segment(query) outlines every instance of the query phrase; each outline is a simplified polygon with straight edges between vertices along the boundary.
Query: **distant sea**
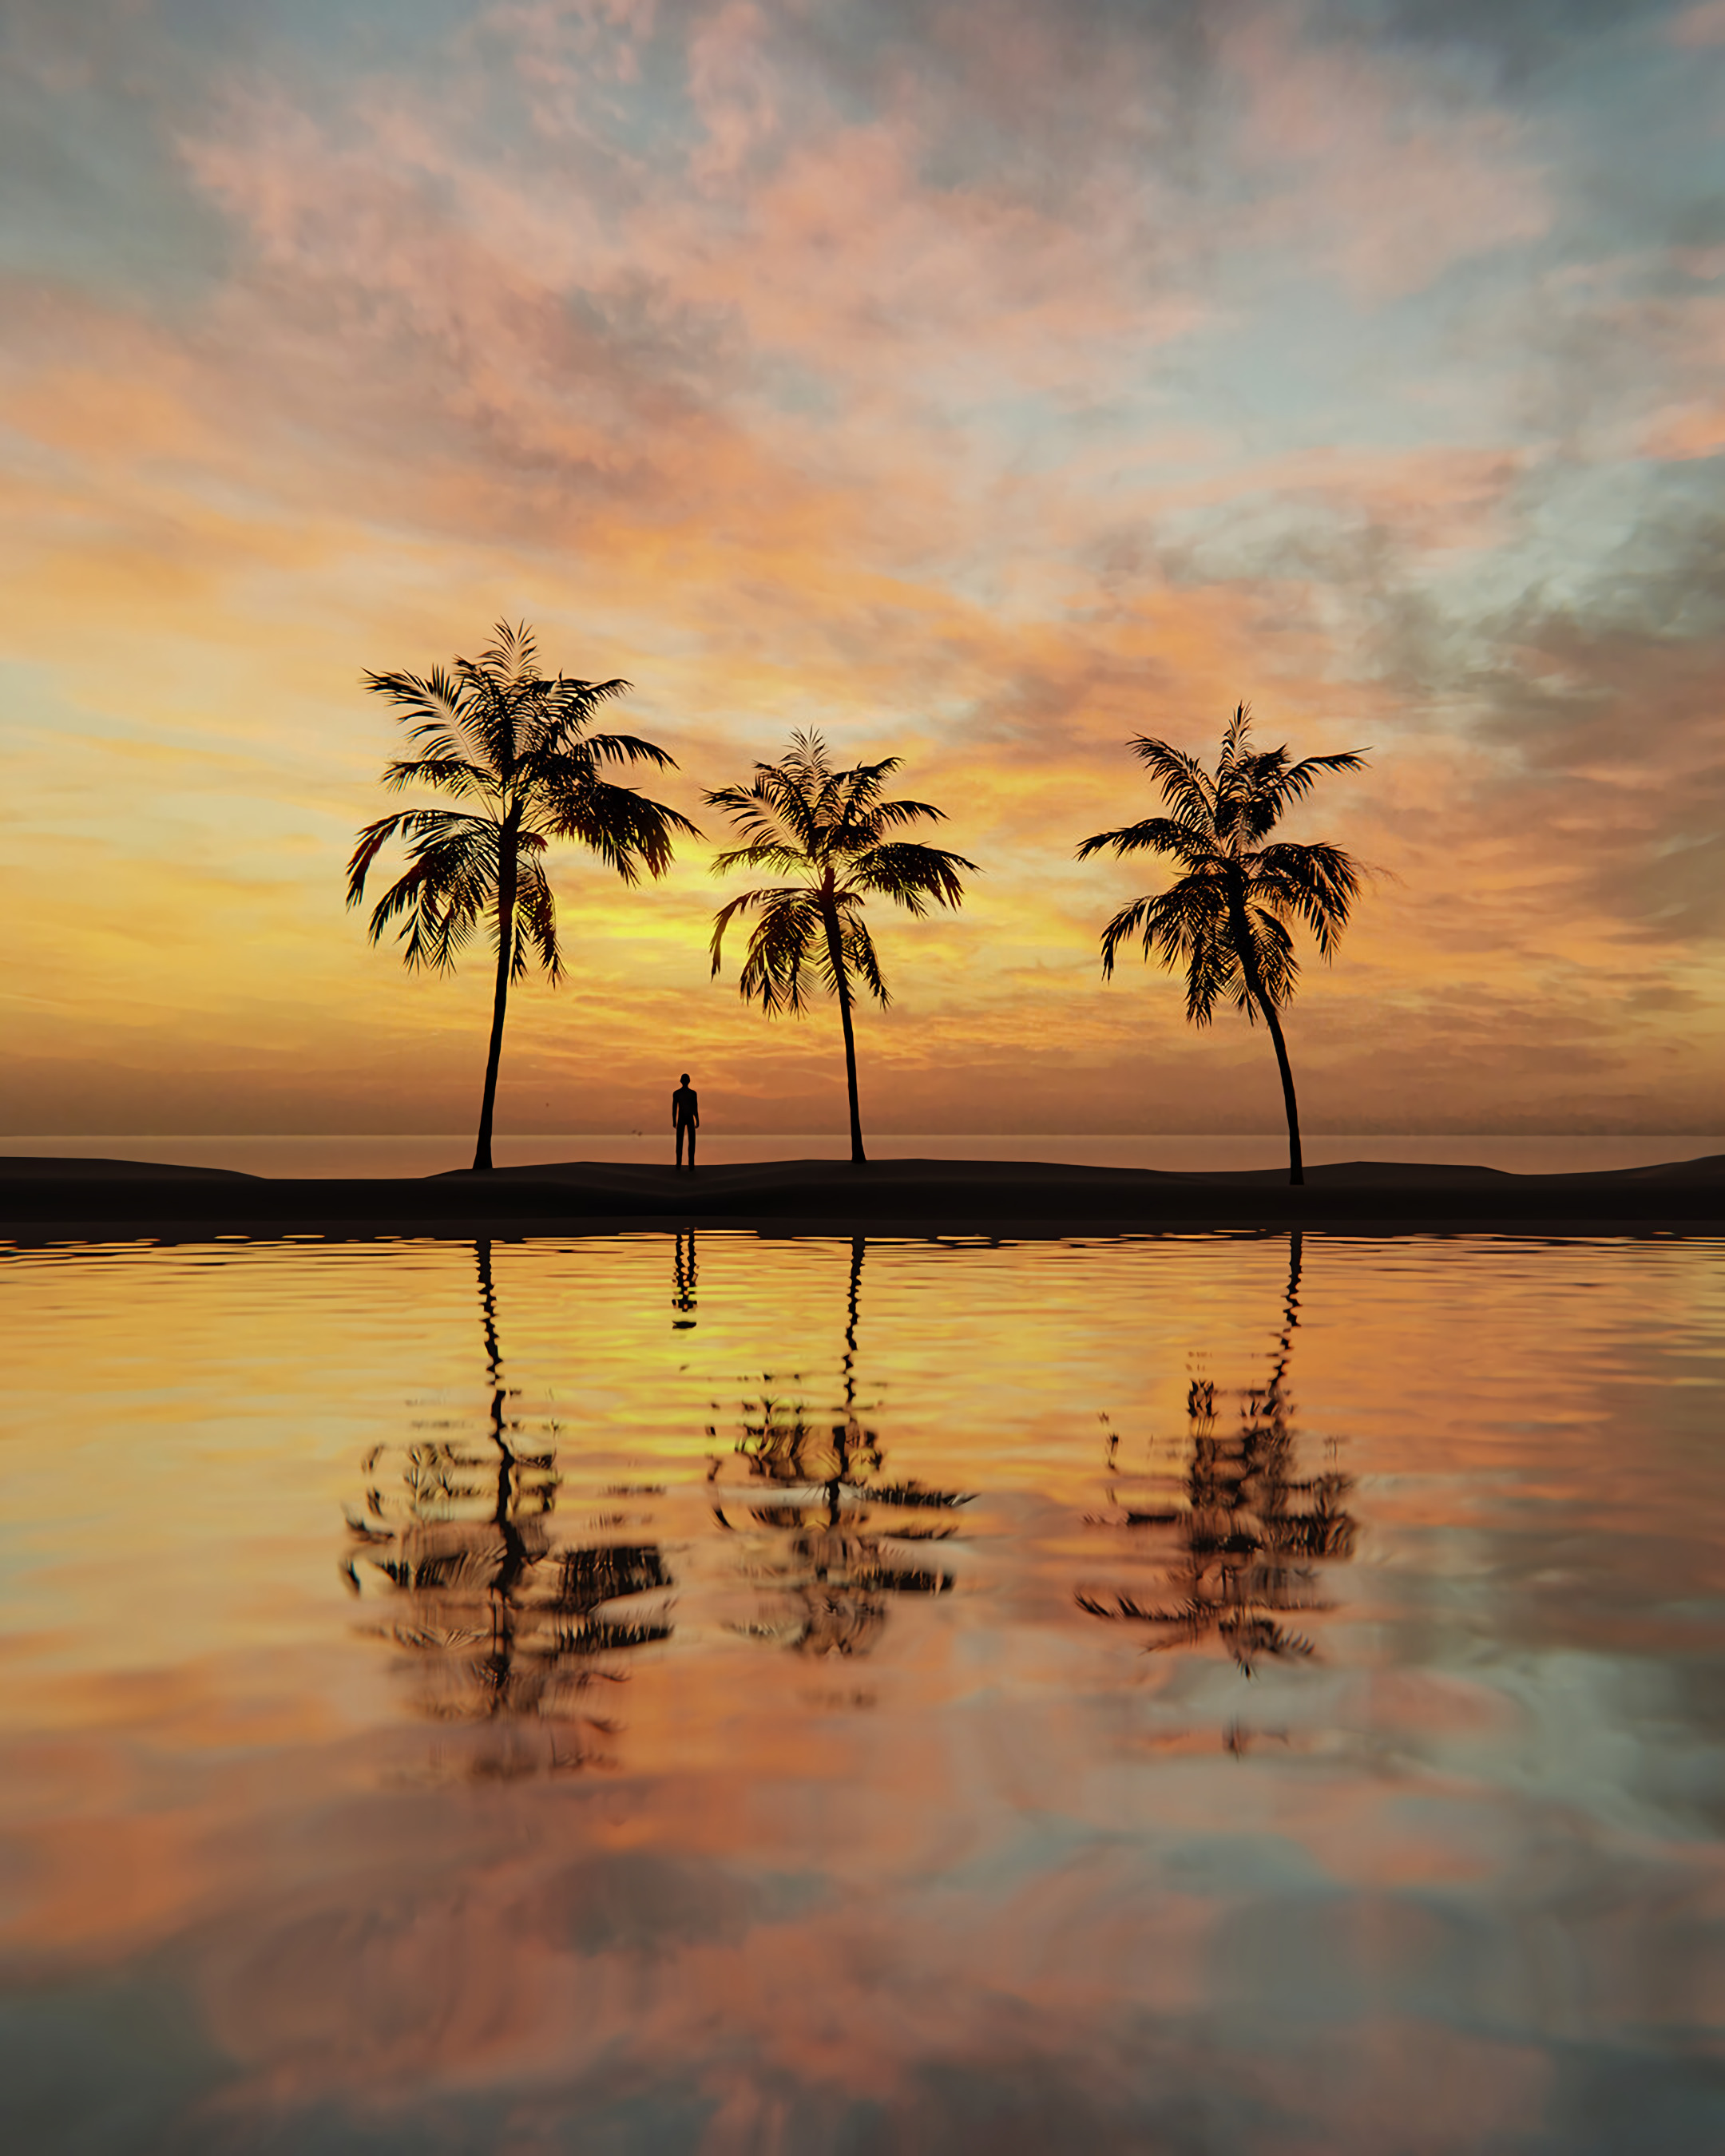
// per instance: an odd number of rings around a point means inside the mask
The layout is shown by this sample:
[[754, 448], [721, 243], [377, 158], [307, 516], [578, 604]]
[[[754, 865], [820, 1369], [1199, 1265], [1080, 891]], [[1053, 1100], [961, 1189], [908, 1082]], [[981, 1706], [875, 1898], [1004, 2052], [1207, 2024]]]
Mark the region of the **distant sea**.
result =
[[[98, 1158], [225, 1168], [268, 1177], [422, 1177], [470, 1165], [471, 1135], [276, 1135], [195, 1137], [181, 1135], [0, 1136], [0, 1155]], [[1725, 1136], [1455, 1136], [1313, 1133], [1303, 1140], [1307, 1163], [1369, 1160], [1479, 1165], [1522, 1173], [1586, 1172], [1678, 1161], [1725, 1152]], [[1286, 1160], [1286, 1134], [1106, 1137], [1063, 1134], [957, 1136], [868, 1132], [871, 1158], [917, 1158], [1050, 1162], [1091, 1166], [1210, 1172], [1276, 1167]], [[670, 1162], [670, 1132], [499, 1137], [493, 1156], [500, 1167], [583, 1161]], [[710, 1166], [779, 1159], [846, 1158], [850, 1144], [842, 1132], [723, 1135], [702, 1132], [699, 1158]]]

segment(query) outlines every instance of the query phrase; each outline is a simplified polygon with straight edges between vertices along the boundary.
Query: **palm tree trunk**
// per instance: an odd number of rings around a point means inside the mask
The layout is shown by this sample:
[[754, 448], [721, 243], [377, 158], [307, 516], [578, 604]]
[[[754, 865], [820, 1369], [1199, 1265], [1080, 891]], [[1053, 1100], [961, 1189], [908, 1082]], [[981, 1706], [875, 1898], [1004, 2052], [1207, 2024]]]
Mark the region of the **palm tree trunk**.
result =
[[829, 948], [834, 977], [837, 982], [846, 1064], [853, 1165], [866, 1163], [860, 1122], [856, 1060], [848, 978], [835, 916], [829, 912], [826, 920]]
[[1257, 996], [1275, 1046], [1284, 1096], [1289, 1137], [1291, 1185], [1304, 1185], [1303, 1164], [1295, 1085], [1282, 1031], [1274, 1005], [1260, 988]]
[[860, 1123], [855, 1050], [848, 984], [842, 976], [839, 995], [842, 1028], [845, 1053], [853, 1165], [866, 1162]]
[[1303, 1165], [1294, 1081], [1282, 1032], [1274, 1004], [1266, 989], [1256, 961], [1246, 911], [1243, 881], [1238, 866], [1230, 864], [1229, 870], [1230, 916], [1236, 949], [1249, 992], [1266, 1019], [1276, 1052], [1283, 1092], [1289, 1136], [1291, 1185], [1304, 1185]]
[[512, 932], [517, 883], [516, 836], [512, 824], [506, 822], [501, 837], [498, 907], [498, 955], [492, 1023], [479, 1130], [473, 1166], [475, 1171], [492, 1169], [491, 1142], [495, 1099], [512, 958]]

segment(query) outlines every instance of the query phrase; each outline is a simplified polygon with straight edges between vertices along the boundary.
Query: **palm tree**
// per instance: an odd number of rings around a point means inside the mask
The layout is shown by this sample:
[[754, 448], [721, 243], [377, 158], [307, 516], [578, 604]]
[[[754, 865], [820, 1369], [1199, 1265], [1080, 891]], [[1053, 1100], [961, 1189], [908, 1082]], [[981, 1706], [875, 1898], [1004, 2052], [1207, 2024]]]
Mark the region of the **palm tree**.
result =
[[411, 865], [375, 906], [368, 928], [373, 943], [398, 916], [405, 964], [447, 972], [483, 922], [496, 950], [494, 1009], [474, 1168], [490, 1170], [495, 1102], [509, 984], [526, 974], [531, 947], [555, 986], [562, 973], [553, 900], [542, 859], [552, 838], [581, 840], [632, 886], [644, 866], [656, 879], [670, 863], [673, 834], [701, 834], [680, 813], [601, 777], [602, 767], [639, 763], [675, 768], [670, 754], [639, 737], [588, 732], [597, 708], [631, 685], [542, 677], [532, 632], [500, 622], [494, 643], [476, 661], [456, 658], [451, 672], [367, 674], [365, 686], [392, 701], [417, 752], [386, 766], [382, 783], [393, 793], [419, 784], [454, 797], [465, 808], [425, 807], [395, 813], [363, 828], [348, 865], [347, 904], [360, 903], [371, 865], [392, 837], [407, 840]]
[[819, 733], [795, 732], [783, 762], [757, 763], [752, 784], [707, 792], [705, 800], [729, 816], [745, 843], [714, 861], [716, 875], [739, 867], [777, 872], [792, 881], [744, 893], [716, 913], [711, 938], [712, 973], [719, 974], [725, 930], [737, 914], [757, 913], [739, 984], [744, 1001], [758, 1000], [768, 1014], [805, 1009], [811, 972], [839, 1001], [846, 1061], [853, 1163], [864, 1163], [852, 1010], [855, 978], [884, 1007], [891, 1001], [862, 911], [867, 896], [881, 895], [920, 917], [931, 901], [956, 909], [964, 896], [959, 870], [978, 872], [976, 865], [947, 850], [887, 835], [920, 819], [945, 820], [942, 810], [922, 802], [884, 798], [884, 783], [900, 766], [899, 757], [835, 770]]
[[1214, 776], [1192, 757], [1163, 740], [1137, 737], [1130, 744], [1157, 778], [1172, 814], [1088, 838], [1077, 850], [1080, 860], [1109, 849], [1117, 856], [1145, 850], [1171, 859], [1184, 871], [1167, 891], [1133, 901], [1109, 920], [1101, 940], [1104, 976], [1111, 977], [1118, 947], [1140, 936], [1144, 957], [1187, 969], [1187, 1018], [1198, 1027], [1209, 1024], [1219, 1000], [1231, 999], [1253, 1020], [1261, 1012], [1276, 1052], [1289, 1131], [1291, 1184], [1304, 1182], [1295, 1086], [1278, 1012], [1292, 996], [1299, 971], [1288, 923], [1303, 920], [1328, 962], [1364, 878], [1363, 869], [1344, 850], [1327, 844], [1265, 843], [1290, 803], [1305, 797], [1321, 773], [1361, 769], [1365, 750], [1290, 762], [1286, 747], [1260, 752], [1250, 747], [1250, 708], [1241, 704], [1226, 728]]

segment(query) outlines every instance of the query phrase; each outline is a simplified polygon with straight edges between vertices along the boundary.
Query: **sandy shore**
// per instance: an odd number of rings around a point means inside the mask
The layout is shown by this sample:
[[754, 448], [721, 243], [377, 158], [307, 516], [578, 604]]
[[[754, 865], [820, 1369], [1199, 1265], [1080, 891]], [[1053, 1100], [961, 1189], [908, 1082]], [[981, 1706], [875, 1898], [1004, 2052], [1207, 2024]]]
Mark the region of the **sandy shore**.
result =
[[1367, 1235], [1445, 1232], [1578, 1234], [1725, 1233], [1725, 1154], [1696, 1160], [1582, 1174], [1520, 1175], [1483, 1168], [1365, 1161], [1312, 1167], [1301, 1189], [1274, 1168], [1208, 1174], [1027, 1163], [891, 1159], [858, 1167], [827, 1159], [704, 1167], [691, 1176], [664, 1165], [569, 1163], [415, 1178], [288, 1179], [139, 1162], [0, 1157], [0, 1235], [18, 1241], [282, 1234], [459, 1235], [598, 1232], [645, 1227], [751, 1226], [791, 1232], [1033, 1235], [1306, 1228]]

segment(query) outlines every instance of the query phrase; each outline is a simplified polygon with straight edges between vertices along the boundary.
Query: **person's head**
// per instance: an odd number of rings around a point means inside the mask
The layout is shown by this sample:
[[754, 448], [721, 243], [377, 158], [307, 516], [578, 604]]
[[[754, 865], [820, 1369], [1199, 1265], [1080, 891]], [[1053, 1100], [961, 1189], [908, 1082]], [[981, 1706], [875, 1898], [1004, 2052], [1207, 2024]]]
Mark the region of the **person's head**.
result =
[[685, 1086], [688, 1086], [690, 1082], [690, 1074], [686, 1072], [680, 1075], [680, 1084]]

